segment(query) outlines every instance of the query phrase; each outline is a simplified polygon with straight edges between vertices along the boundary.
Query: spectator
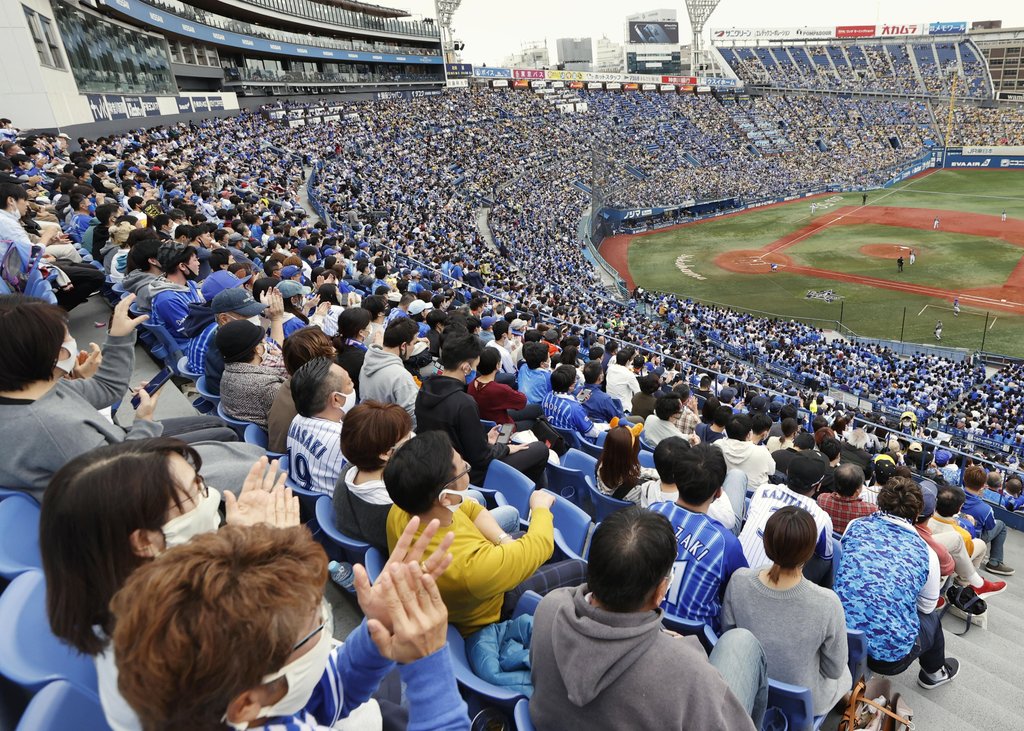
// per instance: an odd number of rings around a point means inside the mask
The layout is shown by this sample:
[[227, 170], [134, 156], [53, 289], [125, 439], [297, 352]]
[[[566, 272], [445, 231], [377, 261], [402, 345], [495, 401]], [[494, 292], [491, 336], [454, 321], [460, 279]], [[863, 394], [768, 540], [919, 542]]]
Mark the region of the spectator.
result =
[[861, 497], [864, 484], [863, 472], [859, 466], [851, 463], [841, 465], [835, 470], [834, 477], [835, 492], [820, 494], [817, 499], [817, 503], [831, 518], [834, 530], [838, 533], [844, 533], [850, 521], [874, 513], [877, 509], [877, 505], [865, 502]]
[[593, 440], [603, 431], [607, 430], [607, 425], [594, 423], [589, 417], [586, 410], [577, 400], [573, 393], [576, 383], [577, 372], [575, 366], [562, 364], [551, 373], [551, 390], [543, 397], [542, 406], [544, 415], [554, 428], [569, 432], [573, 432], [580, 437]]
[[796, 435], [799, 430], [799, 424], [795, 418], [788, 418], [781, 421], [781, 436], [770, 436], [767, 442], [766, 446], [770, 453], [789, 448], [793, 446], [793, 442]]
[[966, 497], [963, 488], [943, 484], [938, 487], [935, 511], [929, 523], [934, 536], [943, 546], [956, 545], [956, 537], [963, 544], [975, 571], [980, 570], [988, 554], [988, 546], [982, 539], [973, 537], [969, 528], [974, 528], [970, 516], [966, 519], [960, 516]]
[[684, 384], [678, 384], [671, 389], [679, 397], [682, 404], [682, 408], [673, 421], [674, 425], [679, 429], [683, 436], [689, 438], [695, 433], [700, 421], [697, 409], [697, 402], [696, 397], [692, 395], [689, 388]]
[[871, 479], [871, 454], [865, 449], [869, 442], [867, 433], [863, 429], [857, 428], [849, 432], [846, 440], [842, 442], [840, 464], [853, 464], [861, 467], [866, 479]]
[[352, 383], [346, 372], [330, 358], [322, 357], [310, 360], [295, 371], [290, 382], [290, 389], [297, 414], [292, 421], [288, 432], [287, 447], [289, 458], [289, 474], [291, 482], [304, 490], [332, 495], [341, 472], [343, 462], [340, 438], [344, 416], [356, 405], [356, 397]]
[[268, 451], [283, 455], [287, 450], [288, 433], [293, 420], [298, 414], [291, 392], [290, 379], [298, 369], [306, 363], [317, 358], [325, 358], [334, 359], [336, 354], [333, 343], [320, 328], [307, 327], [295, 332], [284, 341], [282, 352], [284, 366], [289, 377], [278, 390], [268, 414]]
[[725, 461], [720, 452], [709, 445], [699, 445], [679, 454], [675, 463], [677, 470], [675, 478], [679, 495], [675, 503], [657, 503], [650, 509], [665, 516], [672, 525], [677, 545], [677, 557], [673, 570], [673, 577], [663, 605], [668, 614], [707, 624], [717, 631], [720, 625], [721, 601], [726, 585], [736, 570], [748, 566], [742, 548], [736, 537], [725, 527], [707, 515], [710, 505], [721, 496], [726, 473]]
[[391, 323], [384, 332], [383, 346], [373, 345], [366, 350], [359, 378], [361, 399], [380, 401], [386, 403], [396, 403], [404, 408], [416, 424], [415, 406], [417, 398], [417, 387], [412, 375], [405, 367], [405, 361], [414, 354], [414, 346], [418, 338], [418, 327], [411, 319], [403, 317]]
[[[409, 699], [409, 724], [441, 729], [469, 729], [466, 707], [459, 697], [450, 658], [445, 647], [446, 613], [432, 578], [414, 562], [393, 557], [388, 572], [371, 588], [362, 569], [357, 575], [358, 594], [368, 617], [338, 646], [333, 645], [331, 612], [322, 605], [327, 560], [304, 526], [280, 530], [263, 525], [246, 528], [230, 528], [198, 538], [159, 561], [138, 569], [111, 602], [117, 621], [113, 637], [122, 692], [146, 728], [215, 728], [225, 723], [250, 728], [330, 728], [370, 698], [384, 676], [400, 664]], [[422, 601], [415, 600], [417, 586], [423, 587]]]
[[769, 478], [775, 474], [776, 468], [775, 462], [767, 448], [750, 441], [752, 423], [750, 417], [744, 414], [733, 415], [726, 427], [727, 438], [714, 443], [723, 453], [728, 469], [737, 469], [747, 474], [749, 489], [755, 489], [767, 483]]
[[528, 404], [541, 404], [546, 396], [551, 390], [550, 354], [546, 345], [538, 342], [529, 342], [524, 344], [522, 356], [525, 362], [520, 366], [518, 373], [518, 388], [527, 396]]
[[342, 474], [334, 490], [335, 521], [339, 529], [347, 535], [370, 544], [386, 555], [388, 551], [387, 540], [387, 518], [393, 503], [382, 477], [386, 466], [396, 450], [413, 436], [411, 419], [401, 406], [374, 401], [363, 401], [346, 415], [346, 428], [341, 431], [341, 451], [348, 466]]
[[592, 360], [585, 364], [582, 370], [584, 384], [575, 396], [592, 421], [603, 422], [607, 423], [616, 418], [623, 420], [627, 417], [620, 404], [607, 394], [601, 386], [604, 376], [600, 361]]
[[95, 346], [85, 364], [75, 366], [81, 351], [67, 329], [65, 312], [56, 306], [20, 295], [0, 296], [0, 339], [5, 345], [0, 351], [0, 433], [6, 440], [5, 458], [0, 465], [0, 485], [21, 490], [40, 500], [53, 474], [72, 458], [104, 445], [154, 436], [177, 436], [192, 444], [211, 467], [211, 479], [218, 485], [240, 484], [251, 463], [263, 450], [235, 443], [235, 433], [214, 417], [195, 416], [155, 421], [153, 415], [159, 395], [140, 390], [134, 423], [127, 430], [115, 424], [98, 412], [121, 400], [129, 388], [129, 380], [134, 368], [135, 330], [145, 318], [132, 318], [128, 310], [135, 297], [128, 295], [115, 307], [107, 339], [102, 350]]
[[[204, 481], [202, 458], [193, 448], [176, 439], [158, 438], [130, 440], [89, 451], [71, 460], [55, 474], [44, 498], [40, 516], [41, 550], [47, 585], [47, 612], [53, 634], [95, 662], [99, 685], [98, 691], [105, 715], [112, 728], [139, 729], [139, 720], [118, 689], [116, 664], [109, 641], [115, 622], [109, 607], [110, 599], [134, 571], [173, 547], [183, 545], [195, 536], [218, 529], [221, 494]], [[283, 478], [275, 468], [268, 473], [265, 456], [253, 465], [237, 499], [230, 490], [223, 491], [228, 525], [251, 525], [260, 521], [284, 527], [299, 524], [297, 499], [286, 500]], [[277, 513], [278, 495], [283, 510]]]
[[896, 475], [896, 466], [892, 458], [887, 455], [879, 455], [872, 461], [871, 476], [871, 480], [870, 484], [866, 486], [862, 492], [862, 498], [866, 503], [877, 504], [877, 497], [883, 487], [892, 477]]
[[631, 428], [620, 425], [609, 429], [597, 466], [597, 487], [601, 492], [615, 498], [641, 504], [643, 491], [642, 486], [658, 478], [658, 474], [655, 470], [641, 467], [639, 461], [640, 444], [637, 433], [639, 426]]
[[658, 378], [652, 374], [648, 374], [638, 379], [640, 391], [632, 397], [631, 414], [641, 419], [645, 419], [654, 413], [655, 404], [657, 400], [654, 394], [659, 390], [661, 384]]
[[906, 478], [895, 478], [885, 484], [878, 496], [879, 512], [852, 522], [842, 538], [843, 556], [835, 580], [835, 590], [844, 606], [848, 628], [865, 631], [868, 648], [868, 667], [884, 676], [901, 674], [916, 660], [920, 660], [918, 683], [924, 689], [933, 689], [951, 681], [958, 674], [959, 664], [956, 659], [946, 657], [942, 625], [935, 611], [940, 589], [940, 571], [937, 557], [910, 524], [922, 511], [921, 491], [914, 481]]
[[502, 355], [494, 347], [484, 347], [476, 371], [476, 376], [468, 386], [468, 392], [476, 402], [479, 410], [480, 418], [500, 424], [515, 423], [517, 430], [525, 430], [532, 427], [533, 421], [540, 412], [536, 405], [528, 405], [525, 394], [495, 380]]
[[157, 257], [161, 265], [163, 276], [149, 284], [149, 297], [151, 305], [152, 324], [164, 327], [175, 339], [183, 350], [187, 347], [189, 339], [184, 330], [184, 326], [191, 303], [203, 301], [202, 296], [195, 283], [198, 277], [199, 265], [195, 247], [169, 242], [160, 247]]
[[765, 551], [773, 565], [765, 569], [742, 568], [736, 571], [726, 588], [722, 611], [722, 628], [728, 630], [737, 627], [749, 630], [762, 645], [774, 680], [810, 689], [813, 697], [813, 715], [826, 715], [849, 691], [853, 682], [849, 667], [846, 625], [843, 607], [834, 592], [814, 585], [803, 576], [803, 566], [814, 554], [817, 538], [817, 525], [807, 512], [795, 506], [786, 506], [774, 513], [766, 523], [764, 534]]
[[[585, 563], [575, 561], [545, 565], [553, 553], [553, 527], [550, 509], [555, 496], [539, 490], [530, 497], [531, 521], [525, 536], [513, 539], [489, 512], [464, 495], [469, 483], [469, 468], [443, 432], [428, 432], [412, 438], [393, 454], [384, 471], [384, 480], [394, 504], [387, 519], [388, 545], [392, 547], [415, 515], [423, 521], [436, 519], [456, 537], [451, 546], [452, 564], [437, 583], [449, 612], [449, 618], [472, 647], [481, 639], [480, 630], [509, 617], [522, 593], [530, 589], [543, 594], [559, 586], [576, 585], [582, 581]], [[439, 545], [439, 534], [429, 543], [431, 549]]]
[[368, 348], [365, 342], [370, 333], [371, 313], [363, 307], [349, 307], [338, 314], [337, 323], [338, 334], [334, 339], [337, 354], [336, 358], [338, 363], [350, 375], [358, 398], [360, 395], [359, 378]]
[[824, 463], [811, 454], [801, 454], [790, 464], [787, 476], [787, 484], [774, 485], [767, 484], [756, 490], [751, 499], [746, 522], [740, 535], [744, 555], [751, 568], [763, 568], [771, 563], [765, 551], [762, 535], [768, 520], [772, 514], [782, 507], [792, 505], [804, 509], [813, 517], [818, 529], [815, 555], [804, 565], [804, 575], [814, 583], [822, 583], [830, 572], [833, 553], [832, 535], [833, 529], [831, 518], [815, 501], [814, 497], [824, 475]]
[[[677, 542], [671, 524], [663, 517], [635, 507], [613, 513], [598, 526], [593, 538], [585, 586], [551, 592], [539, 605], [535, 615], [532, 652], [534, 691], [530, 701], [530, 716], [538, 731], [551, 731], [579, 726], [594, 728], [688, 728], [724, 731], [760, 728], [767, 701], [767, 673], [763, 652], [749, 631], [739, 630], [723, 634], [709, 658], [694, 638], [680, 638], [664, 631], [659, 606], [671, 587]], [[672, 683], [651, 683], [657, 676], [680, 679]]]
[[673, 437], [682, 437], [682, 434], [673, 422], [683, 407], [677, 394], [671, 393], [657, 398], [654, 413], [644, 420], [643, 437], [648, 444], [655, 446], [663, 439]]
[[[701, 441], [709, 444], [713, 444], [722, 439], [726, 439], [726, 429], [733, 416], [733, 411], [731, 407], [724, 405], [720, 405], [713, 409], [712, 415], [710, 423], [704, 423], [698, 424], [695, 428], [695, 433]], [[712, 403], [712, 398], [706, 402], [705, 406]]]
[[786, 475], [790, 465], [801, 453], [809, 453], [816, 456], [814, 450], [815, 446], [813, 434], [805, 432], [800, 432], [795, 437], [791, 446], [775, 451], [771, 455], [776, 464], [776, 471]]
[[961, 512], [972, 517], [976, 530], [976, 536], [986, 543], [989, 549], [989, 558], [984, 567], [986, 571], [1005, 576], [1013, 575], [1016, 571], [1003, 562], [1004, 543], [1006, 538], [1007, 528], [1003, 521], [995, 519], [993, 509], [982, 498], [985, 488], [986, 476], [984, 468], [977, 465], [973, 465], [964, 469], [963, 478], [965, 501]]
[[630, 348], [625, 348], [615, 353], [615, 362], [608, 365], [605, 381], [605, 388], [608, 395], [619, 400], [622, 405], [632, 404], [633, 396], [640, 392], [640, 386], [636, 375], [628, 366], [634, 355], [634, 351]]
[[[479, 412], [475, 401], [467, 392], [466, 379], [476, 369], [483, 347], [475, 336], [469, 335], [448, 334], [441, 352], [442, 374], [428, 377], [415, 400], [416, 419], [420, 433], [436, 430], [446, 431], [456, 450], [471, 464], [470, 481], [482, 486], [490, 461], [498, 459], [515, 468], [540, 485], [542, 481], [548, 458], [548, 447], [542, 442], [503, 445], [497, 443], [497, 427], [486, 433], [480, 422]], [[404, 318], [392, 327], [398, 327], [404, 322]]]
[[220, 390], [221, 406], [227, 415], [239, 420], [253, 423], [266, 430], [268, 423], [268, 415], [284, 378], [277, 369], [273, 369], [262, 363], [268, 347], [264, 342], [264, 329], [246, 320], [235, 320], [218, 327], [215, 344], [226, 362]]

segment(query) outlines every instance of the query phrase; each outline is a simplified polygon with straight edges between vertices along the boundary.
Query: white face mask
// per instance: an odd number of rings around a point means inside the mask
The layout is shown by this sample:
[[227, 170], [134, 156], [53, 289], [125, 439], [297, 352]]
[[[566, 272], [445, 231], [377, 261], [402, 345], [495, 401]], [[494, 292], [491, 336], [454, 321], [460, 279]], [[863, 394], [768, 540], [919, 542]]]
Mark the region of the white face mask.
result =
[[[324, 626], [318, 633], [315, 646], [299, 658], [287, 664], [278, 671], [263, 678], [261, 683], [266, 684], [284, 677], [288, 685], [288, 690], [283, 698], [271, 706], [260, 708], [259, 718], [291, 717], [301, 711], [307, 704], [313, 692], [323, 676], [332, 650], [333, 622], [333, 615], [329, 608], [322, 610], [322, 619]], [[249, 725], [228, 723], [235, 729], [245, 729]]]
[[209, 488], [209, 493], [190, 511], [174, 518], [163, 525], [161, 530], [164, 535], [166, 547], [168, 549], [187, 543], [192, 537], [217, 530], [220, 524], [220, 518], [218, 510], [221, 500], [221, 494], [215, 488]]
[[347, 394], [340, 392], [333, 392], [337, 395], [343, 397], [344, 401], [343, 405], [340, 408], [343, 414], [347, 414], [357, 404], [357, 398], [354, 390]]
[[444, 507], [448, 508], [453, 513], [457, 512], [461, 507], [464, 502], [468, 501], [473, 502], [477, 502], [474, 498], [468, 495], [463, 491], [448, 489], [443, 489], [439, 494], [439, 499], [440, 499], [447, 495], [450, 495], [458, 498], [458, 502], [452, 504], [444, 503]]
[[75, 338], [69, 336], [62, 345], [62, 351], [69, 353], [68, 357], [59, 359], [56, 364], [56, 367], [65, 373], [71, 373], [76, 365], [77, 358], [79, 351]]
[[255, 325], [262, 328], [264, 327], [263, 322], [263, 318], [259, 315], [255, 315], [246, 319]]

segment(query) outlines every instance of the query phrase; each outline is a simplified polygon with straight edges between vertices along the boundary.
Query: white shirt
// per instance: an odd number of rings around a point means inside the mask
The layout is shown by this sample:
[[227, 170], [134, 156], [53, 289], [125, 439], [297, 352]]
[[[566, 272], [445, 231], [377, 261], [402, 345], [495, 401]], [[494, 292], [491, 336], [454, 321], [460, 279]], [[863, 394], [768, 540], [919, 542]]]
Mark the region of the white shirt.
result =
[[831, 518], [824, 510], [820, 508], [812, 497], [799, 494], [784, 485], [765, 484], [756, 490], [752, 496], [748, 511], [747, 520], [739, 536], [743, 551], [750, 568], [760, 568], [770, 566], [773, 562], [767, 557], [764, 547], [763, 536], [765, 527], [772, 514], [784, 506], [796, 506], [811, 514], [818, 530], [818, 539], [815, 554], [823, 559], [831, 559], [833, 552], [832, 540], [833, 526]]
[[634, 395], [641, 390], [636, 376], [628, 367], [611, 362], [608, 367], [605, 382], [605, 390], [608, 395], [619, 399], [625, 409], [629, 409]]
[[497, 349], [500, 355], [501, 362], [500, 369], [501, 373], [511, 374], [516, 372], [515, 365], [510, 352], [496, 340], [492, 340], [486, 343], [486, 347], [491, 347]]
[[118, 685], [118, 673], [112, 645], [108, 643], [104, 650], [93, 658], [98, 680], [98, 693], [107, 724], [115, 731], [142, 731], [142, 725], [137, 715], [121, 694]]
[[[640, 485], [640, 507], [647, 508], [659, 502], [676, 502], [678, 495], [678, 490], [669, 492], [663, 491], [661, 480], [651, 480]], [[736, 522], [736, 515], [727, 496], [724, 492], [712, 502], [707, 511], [707, 515], [721, 524], [728, 530], [732, 530]]]
[[322, 493], [333, 496], [334, 490], [342, 470], [343, 458], [341, 451], [340, 438], [342, 423], [315, 417], [305, 417], [296, 414], [288, 430], [287, 445], [289, 460], [289, 480], [303, 489]]

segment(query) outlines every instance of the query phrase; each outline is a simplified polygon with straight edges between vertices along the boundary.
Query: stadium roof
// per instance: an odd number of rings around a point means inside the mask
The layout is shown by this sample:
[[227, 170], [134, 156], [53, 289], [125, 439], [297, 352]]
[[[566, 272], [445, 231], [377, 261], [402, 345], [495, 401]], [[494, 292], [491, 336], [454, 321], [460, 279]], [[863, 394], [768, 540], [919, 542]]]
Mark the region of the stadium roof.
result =
[[322, 4], [335, 6], [343, 9], [383, 18], [396, 18], [409, 17], [410, 13], [406, 11], [362, 2], [355, 0], [313, 0]]

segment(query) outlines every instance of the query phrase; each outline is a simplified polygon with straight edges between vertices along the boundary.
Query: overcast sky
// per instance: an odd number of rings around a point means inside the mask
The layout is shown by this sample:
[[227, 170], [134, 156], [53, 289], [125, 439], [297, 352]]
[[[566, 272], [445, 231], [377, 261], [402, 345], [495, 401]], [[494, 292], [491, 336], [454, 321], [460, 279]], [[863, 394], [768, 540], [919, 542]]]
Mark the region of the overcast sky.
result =
[[[463, 0], [453, 22], [457, 38], [465, 42], [464, 61], [497, 65], [526, 42], [547, 39], [552, 63], [556, 63], [554, 39], [561, 37], [607, 37], [622, 43], [625, 15], [660, 8], [675, 8], [680, 24], [681, 40], [684, 44], [691, 33], [684, 3], [657, 3], [615, 2], [611, 0], [516, 0], [509, 2], [494, 0]], [[1024, 25], [1024, 3], [1005, 0], [980, 0], [971, 4], [969, 13], [964, 11], [964, 3], [947, 0], [901, 0], [897, 2], [832, 5], [818, 0], [787, 0], [783, 3], [746, 0], [723, 0], [708, 22], [706, 28], [740, 26], [782, 27], [808, 25], [819, 26], [889, 23], [951, 22], [1002, 19], [1005, 27]], [[435, 17], [434, 0], [381, 0], [380, 4], [403, 8], [426, 17]]]

